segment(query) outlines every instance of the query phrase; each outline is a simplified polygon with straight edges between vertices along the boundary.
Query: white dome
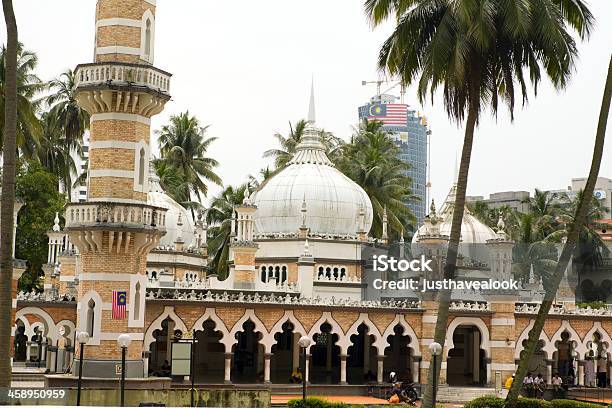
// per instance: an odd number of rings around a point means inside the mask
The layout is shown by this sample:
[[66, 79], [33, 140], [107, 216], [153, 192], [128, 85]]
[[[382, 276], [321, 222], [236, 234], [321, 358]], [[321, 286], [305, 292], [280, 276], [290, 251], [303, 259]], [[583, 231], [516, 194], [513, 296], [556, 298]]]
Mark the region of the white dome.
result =
[[[156, 174], [153, 174], [154, 170], [150, 170], [149, 185], [150, 190], [147, 196], [147, 204], [167, 209], [166, 216], [166, 234], [160, 239], [159, 246], [173, 246], [179, 235], [179, 231], [186, 248], [195, 243], [194, 225], [189, 212], [164, 192], [159, 183], [159, 179]], [[178, 227], [179, 217], [179, 213], [182, 222], [182, 226]]]
[[325, 152], [325, 148], [316, 129], [310, 123], [305, 130], [295, 155], [286, 168], [268, 180], [254, 194], [252, 201], [258, 207], [255, 214], [256, 234], [261, 235], [284, 234], [296, 234], [302, 225], [302, 207], [305, 202], [305, 224], [309, 229], [311, 234], [350, 236], [355, 236], [359, 228], [359, 215], [363, 208], [364, 216], [364, 229], [366, 233], [371, 229], [373, 213], [370, 199], [362, 188], [334, 167]]
[[[466, 205], [464, 212], [461, 228], [461, 244], [485, 244], [487, 240], [499, 238], [497, 234], [488, 226], [476, 218], [469, 210]], [[444, 236], [450, 236], [456, 192], [456, 183], [451, 189], [437, 217], [438, 221], [435, 226], [437, 234]], [[422, 225], [417, 231], [413, 238], [412, 242], [419, 242], [420, 237], [431, 235], [431, 231], [428, 230], [428, 225]], [[435, 207], [432, 208], [435, 212]]]

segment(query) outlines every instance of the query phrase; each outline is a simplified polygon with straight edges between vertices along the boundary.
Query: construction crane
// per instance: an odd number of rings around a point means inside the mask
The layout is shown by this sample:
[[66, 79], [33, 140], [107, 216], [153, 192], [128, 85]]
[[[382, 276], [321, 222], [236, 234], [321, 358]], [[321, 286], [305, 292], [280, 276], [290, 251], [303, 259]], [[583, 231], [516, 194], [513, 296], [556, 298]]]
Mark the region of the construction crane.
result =
[[[362, 86], [370, 85], [372, 84], [376, 84], [376, 96], [381, 96], [379, 95], [385, 94], [393, 89], [399, 85], [401, 86], [400, 93], [400, 103], [404, 103], [405, 87], [401, 85], [401, 81], [397, 80], [381, 80], [374, 81], [368, 81], [362, 80]], [[381, 93], [381, 85], [385, 83], [392, 84], [389, 88], [385, 90]]]

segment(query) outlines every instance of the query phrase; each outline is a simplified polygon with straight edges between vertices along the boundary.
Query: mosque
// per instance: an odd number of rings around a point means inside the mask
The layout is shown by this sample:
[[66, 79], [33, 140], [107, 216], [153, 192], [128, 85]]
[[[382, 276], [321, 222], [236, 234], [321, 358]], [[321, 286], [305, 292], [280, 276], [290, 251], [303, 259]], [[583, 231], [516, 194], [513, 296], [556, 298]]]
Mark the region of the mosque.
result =
[[[178, 339], [195, 338], [195, 381], [199, 384], [260, 384], [271, 387], [288, 383], [292, 372], [300, 365], [300, 337], [308, 336], [305, 378], [312, 384], [348, 384], [383, 383], [391, 372], [408, 373], [417, 382], [425, 382], [431, 359], [427, 346], [432, 343], [437, 311], [435, 298], [406, 292], [402, 297], [373, 289], [366, 254], [400, 248], [428, 255], [438, 265], [442, 265], [453, 213], [455, 185], [438, 211], [432, 202], [430, 213], [410, 243], [389, 244], [385, 219], [382, 239], [375, 241], [369, 235], [373, 217], [372, 204], [365, 191], [334, 167], [317, 132], [312, 94], [306, 131], [290, 164], [246, 197], [231, 219], [230, 274], [225, 280], [207, 273], [207, 225], [201, 213], [195, 218], [163, 192], [155, 175], [149, 171], [151, 117], [161, 112], [170, 97], [170, 74], [154, 67], [155, 0], [97, 0], [95, 62], [76, 67], [78, 103], [92, 115], [88, 201], [66, 205], [63, 230], [58, 215], [49, 233], [49, 252], [42, 293], [16, 293], [16, 283], [25, 266], [16, 260], [14, 294], [13, 367], [46, 366], [48, 383], [77, 375], [81, 361], [76, 332], [89, 333], [81, 366], [86, 378], [118, 378], [121, 353], [116, 341], [123, 332], [128, 334], [126, 377], [151, 381], [152, 386], [167, 387], [184, 379], [164, 372], [164, 363], [178, 364], [170, 351]], [[519, 290], [500, 293], [454, 292], [442, 358], [442, 382], [452, 386], [490, 386], [511, 376], [538, 310], [542, 284], [532, 276]], [[557, 371], [567, 374], [571, 367], [577, 374], [576, 383], [584, 383], [587, 356], [593, 351], [607, 359], [611, 353], [612, 311], [577, 308], [572, 295], [573, 276], [570, 270], [543, 332], [529, 370], [551, 377]], [[503, 219], [494, 231], [465, 210], [461, 233], [460, 275], [472, 280], [512, 275], [512, 242], [505, 233]], [[113, 291], [126, 291], [126, 318], [113, 318]], [[424, 273], [413, 273], [420, 280]]]

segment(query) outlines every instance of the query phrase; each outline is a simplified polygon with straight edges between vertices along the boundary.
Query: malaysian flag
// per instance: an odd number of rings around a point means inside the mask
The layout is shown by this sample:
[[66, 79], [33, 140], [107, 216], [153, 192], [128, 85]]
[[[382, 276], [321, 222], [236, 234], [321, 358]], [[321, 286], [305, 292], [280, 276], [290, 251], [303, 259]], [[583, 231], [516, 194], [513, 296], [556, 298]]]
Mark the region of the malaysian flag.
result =
[[367, 106], [367, 118], [370, 122], [374, 120], [381, 121], [384, 125], [397, 126], [407, 126], [407, 117], [408, 105], [404, 104], [387, 104], [375, 103]]
[[125, 319], [126, 317], [127, 291], [121, 291], [113, 290], [112, 295], [112, 319]]

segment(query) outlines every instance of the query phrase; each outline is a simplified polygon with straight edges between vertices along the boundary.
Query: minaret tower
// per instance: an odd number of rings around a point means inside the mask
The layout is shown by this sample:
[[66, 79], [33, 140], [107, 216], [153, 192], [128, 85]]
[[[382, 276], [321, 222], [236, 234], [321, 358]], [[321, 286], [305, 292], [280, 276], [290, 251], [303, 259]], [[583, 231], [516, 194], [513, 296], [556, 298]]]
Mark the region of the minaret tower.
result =
[[[76, 98], [80, 106], [91, 114], [88, 186], [88, 198], [86, 203], [68, 204], [66, 211], [66, 230], [81, 253], [82, 271], [79, 277], [77, 324], [77, 331], [86, 331], [91, 335], [85, 351], [83, 373], [85, 377], [120, 377], [120, 372], [116, 368], [121, 359], [121, 350], [117, 343], [118, 336], [126, 332], [132, 337], [127, 352], [126, 377], [142, 377], [146, 375], [143, 351], [146, 277], [144, 273], [147, 255], [165, 232], [165, 210], [147, 205], [151, 117], [161, 112], [169, 98], [170, 74], [154, 67], [155, 0], [98, 0], [96, 8], [94, 63], [79, 65], [76, 69]], [[126, 294], [126, 317], [112, 317], [113, 291], [119, 296]]]

